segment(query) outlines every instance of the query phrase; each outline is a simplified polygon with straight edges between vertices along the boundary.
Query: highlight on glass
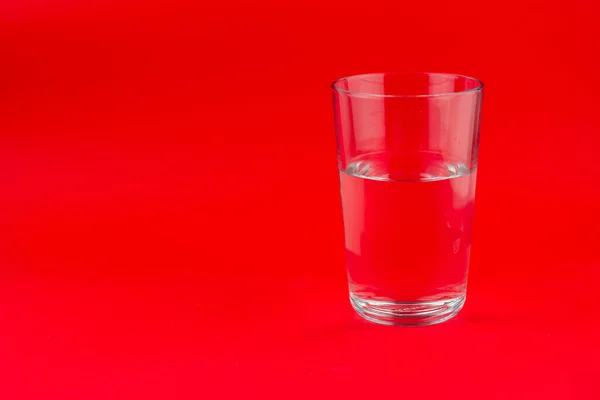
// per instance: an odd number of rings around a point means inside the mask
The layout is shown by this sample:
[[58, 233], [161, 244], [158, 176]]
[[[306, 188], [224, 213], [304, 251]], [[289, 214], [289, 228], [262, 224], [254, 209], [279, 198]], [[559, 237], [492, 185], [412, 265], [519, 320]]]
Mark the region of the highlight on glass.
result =
[[465, 302], [471, 245], [483, 84], [477, 79], [461, 75], [438, 73], [374, 73], [341, 78], [332, 84], [334, 114], [340, 179], [350, 300], [354, 309], [367, 320], [384, 324], [403, 325], [423, 325], [443, 322], [457, 314]]

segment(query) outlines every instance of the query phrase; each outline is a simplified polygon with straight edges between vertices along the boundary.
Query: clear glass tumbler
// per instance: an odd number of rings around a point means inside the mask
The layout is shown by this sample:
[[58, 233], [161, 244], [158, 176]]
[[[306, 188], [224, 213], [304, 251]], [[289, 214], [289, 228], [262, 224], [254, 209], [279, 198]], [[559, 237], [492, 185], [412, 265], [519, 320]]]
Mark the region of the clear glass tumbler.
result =
[[346, 256], [351, 304], [360, 315], [373, 322], [398, 325], [422, 325], [442, 322], [456, 315], [465, 302], [471, 242], [483, 84], [479, 80], [461, 75], [434, 73], [375, 73], [342, 78], [332, 84], [335, 122], [345, 236]]

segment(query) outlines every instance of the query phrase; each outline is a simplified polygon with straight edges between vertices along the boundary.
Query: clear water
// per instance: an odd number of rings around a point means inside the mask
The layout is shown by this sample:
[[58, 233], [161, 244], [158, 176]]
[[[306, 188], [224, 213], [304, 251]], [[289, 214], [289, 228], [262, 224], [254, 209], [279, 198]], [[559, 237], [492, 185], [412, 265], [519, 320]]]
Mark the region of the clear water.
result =
[[404, 302], [421, 302], [453, 299], [465, 294], [472, 235], [473, 206], [475, 191], [476, 170], [433, 153], [424, 152], [414, 155], [369, 154], [354, 160], [340, 174], [345, 233], [346, 252], [350, 289], [353, 295], [365, 300]]

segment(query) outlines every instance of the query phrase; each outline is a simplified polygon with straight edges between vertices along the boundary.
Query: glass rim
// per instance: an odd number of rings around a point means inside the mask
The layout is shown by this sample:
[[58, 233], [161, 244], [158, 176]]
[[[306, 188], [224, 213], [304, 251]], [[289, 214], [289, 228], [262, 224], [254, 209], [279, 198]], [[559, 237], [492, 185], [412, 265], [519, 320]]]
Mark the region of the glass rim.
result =
[[[351, 75], [339, 78], [333, 81], [330, 86], [333, 91], [349, 95], [353, 95], [366, 97], [387, 98], [425, 98], [458, 95], [482, 91], [484, 87], [484, 83], [480, 80], [466, 75], [450, 73], [428, 72], [376, 72], [372, 73], [368, 73]], [[336, 87], [340, 82], [353, 78], [373, 76], [384, 76], [387, 75], [404, 75], [408, 76], [413, 75], [442, 76], [448, 77], [463, 78], [474, 82], [478, 85], [474, 88], [463, 90], [450, 92], [427, 94], [428, 93], [418, 94], [394, 94], [376, 93], [348, 90]]]

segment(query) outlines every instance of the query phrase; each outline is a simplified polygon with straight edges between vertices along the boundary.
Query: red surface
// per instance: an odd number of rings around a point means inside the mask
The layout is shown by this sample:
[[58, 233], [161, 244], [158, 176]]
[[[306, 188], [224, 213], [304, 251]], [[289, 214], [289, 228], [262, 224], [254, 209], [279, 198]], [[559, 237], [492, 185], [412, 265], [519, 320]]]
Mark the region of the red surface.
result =
[[[220, 6], [189, 1], [121, 2], [5, 1], [0, 6], [0, 371], [0, 395], [3, 399], [258, 398], [398, 398], [599, 399], [599, 377], [600, 191], [597, 112], [600, 101], [597, 51], [599, 7], [592, 1], [533, 1], [434, 3], [308, 1], [300, 3], [236, 1]], [[341, 216], [328, 83], [341, 75], [384, 70], [456, 71], [483, 79], [486, 85], [469, 295], [465, 308], [455, 320], [435, 327], [409, 329], [381, 327], [363, 321], [352, 312], [347, 299]]]

